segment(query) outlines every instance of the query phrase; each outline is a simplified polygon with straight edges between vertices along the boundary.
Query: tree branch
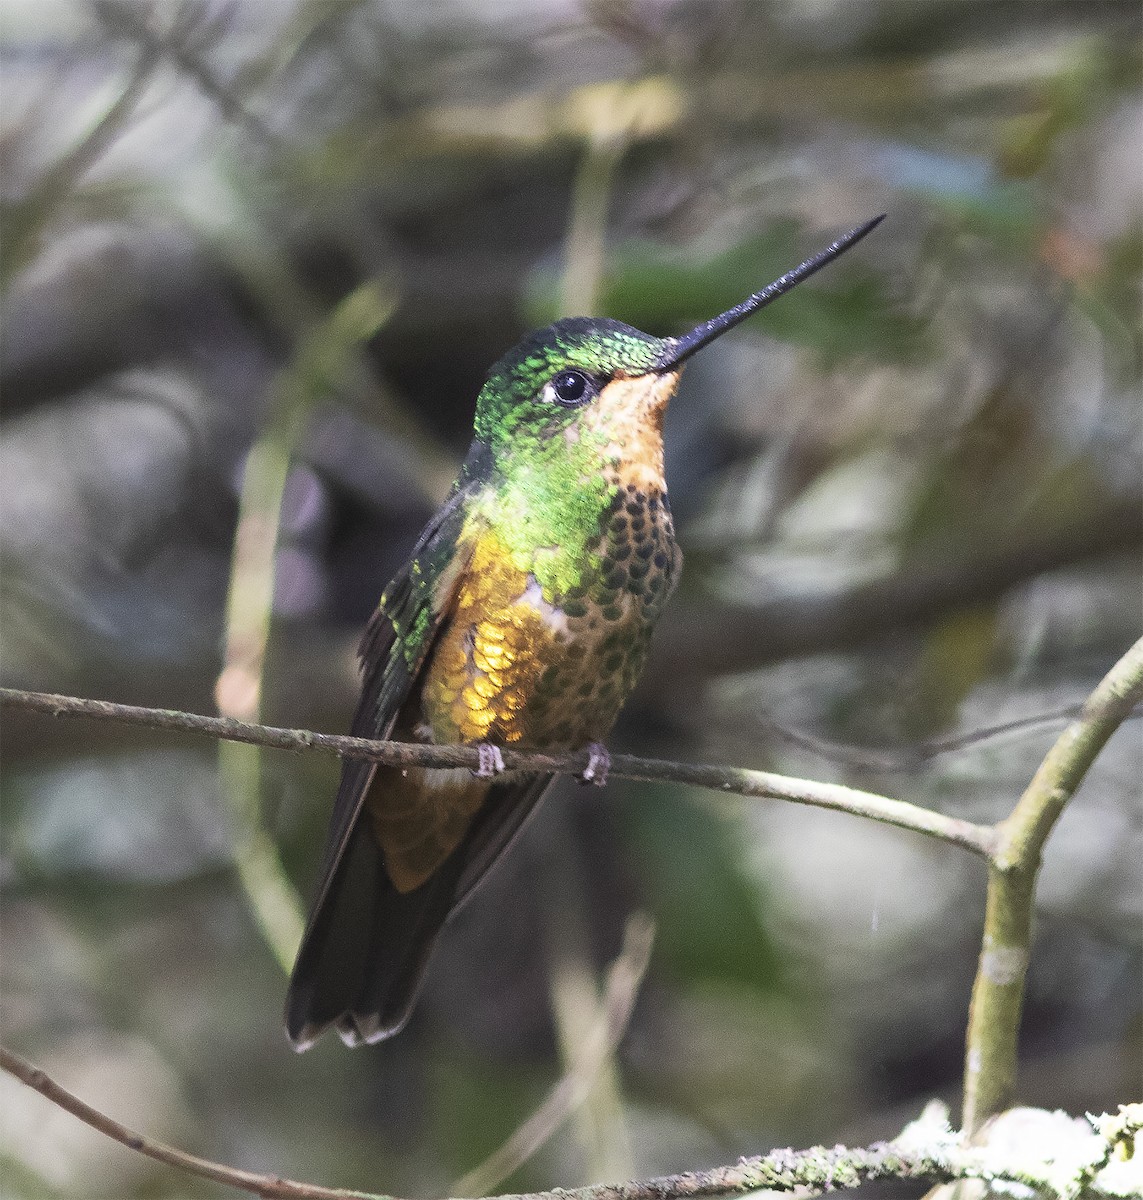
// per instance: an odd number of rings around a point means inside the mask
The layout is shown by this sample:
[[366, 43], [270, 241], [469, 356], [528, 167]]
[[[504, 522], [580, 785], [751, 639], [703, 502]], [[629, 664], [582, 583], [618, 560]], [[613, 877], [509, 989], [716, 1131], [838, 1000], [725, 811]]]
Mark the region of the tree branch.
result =
[[[995, 739], [1038, 732], [1050, 725], [1061, 725], [1081, 714], [1084, 704], [1079, 702], [1066, 706], [967, 730], [960, 733], [921, 740], [899, 750], [870, 748], [830, 740], [778, 721], [771, 713], [763, 711], [756, 718], [761, 729], [779, 739], [828, 761], [862, 769], [899, 773], [914, 772], [936, 757], [971, 749]], [[1143, 718], [1143, 709], [1136, 707], [1126, 717]]]
[[[992, 828], [939, 813], [903, 801], [838, 785], [794, 778], [757, 770], [656, 760], [618, 754], [611, 759], [610, 776], [643, 781], [682, 783], [751, 798], [771, 798], [848, 813], [931, 836], [988, 858], [996, 838]], [[0, 706], [45, 713], [58, 717], [91, 718], [204, 735], [214, 738], [302, 752], [314, 750], [400, 766], [466, 767], [474, 770], [480, 763], [477, 748], [390, 742], [257, 725], [225, 717], [210, 717], [171, 710], [146, 708], [75, 697], [1, 688]], [[527, 754], [505, 749], [502, 753], [507, 770], [579, 775], [587, 766], [587, 752], [564, 755]]]
[[991, 855], [983, 943], [972, 995], [966, 1044], [963, 1126], [969, 1134], [1011, 1103], [1016, 1077], [1017, 1041], [1030, 948], [1035, 883], [1044, 843], [1066, 805], [1110, 736], [1143, 698], [1143, 642], [1141, 638], [1115, 665], [1089, 697], [1078, 718], [1067, 727], [1050, 750], [1010, 816], [996, 827], [997, 843]]
[[[1073, 1180], [1059, 1177], [1052, 1162], [1024, 1163], [1005, 1159], [1000, 1150], [965, 1145], [961, 1137], [923, 1118], [909, 1127], [896, 1141], [875, 1143], [867, 1148], [815, 1147], [800, 1151], [781, 1149], [743, 1159], [734, 1165], [620, 1184], [607, 1184], [506, 1197], [502, 1200], [684, 1200], [691, 1197], [731, 1195], [764, 1188], [813, 1194], [848, 1188], [881, 1178], [940, 1180], [977, 1179], [991, 1182], [1020, 1183], [1050, 1197], [1064, 1198], [1072, 1192]], [[0, 1045], [0, 1068], [108, 1137], [171, 1167], [272, 1200], [393, 1200], [381, 1194], [330, 1188], [250, 1172], [195, 1156], [135, 1132], [79, 1099], [29, 1062]], [[1125, 1141], [1143, 1128], [1143, 1106], [1129, 1106], [1093, 1136], [1091, 1160], [1081, 1170], [1106, 1161], [1109, 1138]], [[1101, 1185], [1098, 1177], [1087, 1183], [1085, 1197], [1127, 1197], [1131, 1191]]]
[[82, 1100], [57, 1083], [44, 1072], [5, 1047], [0, 1046], [0, 1067], [55, 1104], [106, 1136], [146, 1156], [179, 1170], [267, 1198], [286, 1198], [290, 1200], [385, 1200], [373, 1194], [321, 1187], [253, 1173], [193, 1155], [135, 1132]]

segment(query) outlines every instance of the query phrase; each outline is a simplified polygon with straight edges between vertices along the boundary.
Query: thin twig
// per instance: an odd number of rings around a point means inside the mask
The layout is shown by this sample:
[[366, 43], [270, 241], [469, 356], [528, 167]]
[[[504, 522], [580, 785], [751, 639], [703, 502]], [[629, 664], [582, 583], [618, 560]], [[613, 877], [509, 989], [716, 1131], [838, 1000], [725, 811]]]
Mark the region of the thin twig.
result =
[[95, 12], [109, 33], [130, 40], [152, 55], [162, 55], [196, 84], [200, 91], [215, 104], [225, 120], [238, 124], [265, 146], [280, 151], [286, 148], [284, 141], [260, 116], [251, 110], [244, 97], [209, 64], [205, 53], [226, 37], [228, 13], [212, 17], [208, 6], [195, 0], [186, 0], [165, 14], [169, 19], [166, 29], [160, 29], [155, 17], [158, 10], [126, 0], [101, 0], [95, 6]]
[[1115, 665], [1088, 698], [1079, 717], [1067, 727], [1049, 751], [1010, 816], [996, 827], [997, 843], [991, 855], [983, 943], [972, 995], [966, 1041], [963, 1128], [972, 1134], [986, 1119], [1010, 1105], [1015, 1087], [1018, 1034], [1030, 948], [1035, 884], [1043, 846], [1064, 808], [1109, 738], [1143, 698], [1143, 642], [1141, 638]]
[[[748, 769], [657, 760], [617, 754], [611, 759], [610, 776], [643, 781], [682, 783], [751, 798], [779, 799], [859, 816], [931, 836], [988, 858], [994, 846], [995, 834], [992, 828], [932, 811], [907, 802], [851, 788]], [[4, 688], [0, 690], [0, 705], [64, 717], [93, 718], [204, 735], [220, 739], [302, 752], [314, 750], [400, 766], [479, 767], [477, 748], [388, 742], [257, 725], [228, 718], [215, 718], [172, 710], [146, 708], [81, 698]], [[505, 749], [502, 753], [507, 770], [580, 775], [588, 764], [586, 751], [565, 755], [527, 754]]]
[[150, 83], [159, 60], [157, 54], [148, 48], [143, 48], [125, 84], [117, 97], [85, 135], [44, 172], [17, 204], [11, 205], [9, 218], [5, 224], [5, 243], [0, 261], [0, 274], [5, 277], [24, 265], [38, 236], [47, 226], [57, 206], [73, 193], [86, 172], [127, 128], [130, 119]]
[[76, 187], [81, 178], [119, 136], [125, 131], [129, 117], [138, 104], [155, 71], [160, 56], [152, 48], [143, 47], [123, 89], [90, 130], [48, 170], [36, 185], [34, 204], [53, 204]]
[[[911, 772], [934, 758], [968, 749], [1000, 738], [1037, 732], [1048, 726], [1059, 725], [1080, 715], [1084, 706], [1082, 701], [1057, 708], [941, 737], [922, 740], [901, 750], [867, 748], [823, 738], [792, 726], [785, 725], [766, 712], [759, 714], [758, 722], [764, 729], [780, 739], [829, 761], [865, 769], [890, 772]], [[1143, 709], [1135, 708], [1128, 715], [1128, 719], [1143, 717]]]
[[[560, 1064], [565, 1076], [591, 1077], [592, 1083], [583, 1089], [582, 1102], [572, 1110], [571, 1140], [578, 1151], [576, 1172], [593, 1179], [623, 1179], [634, 1175], [633, 1155], [618, 1066], [606, 1042], [606, 1010], [591, 951], [588, 889], [575, 855], [552, 853], [547, 856], [541, 909], [550, 1006]], [[556, 843], [572, 841], [569, 828], [553, 830]], [[565, 809], [554, 816], [558, 826], [567, 822]]]
[[[288, 365], [278, 374], [270, 390], [270, 417], [246, 458], [232, 558], [225, 624], [224, 665], [214, 691], [222, 716], [257, 721], [261, 714], [263, 673], [272, 620], [276, 554], [283, 498], [293, 453], [315, 403], [334, 385], [359, 345], [375, 333], [392, 309], [388, 299], [376, 285], [369, 281], [347, 294], [300, 344]], [[223, 741], [219, 747], [220, 776], [232, 826], [232, 854], [240, 882], [260, 932], [284, 971], [289, 972], [304, 928], [303, 908], [261, 818], [261, 749]]]
[[14, 1076], [58, 1106], [108, 1137], [155, 1160], [185, 1172], [249, 1192], [265, 1198], [291, 1198], [295, 1200], [384, 1200], [374, 1194], [321, 1187], [253, 1173], [193, 1155], [134, 1131], [86, 1103], [54, 1081], [43, 1071], [6, 1048], [0, 1045], [0, 1067]]
[[528, 1161], [587, 1099], [602, 1067], [617, 1048], [628, 1026], [643, 977], [649, 964], [654, 932], [653, 924], [643, 913], [636, 913], [628, 920], [621, 953], [608, 970], [602, 1003], [603, 1019], [589, 1035], [574, 1069], [558, 1081], [538, 1108], [487, 1158], [457, 1181], [449, 1191], [456, 1196], [485, 1196]]
[[[965, 1145], [960, 1136], [935, 1130], [921, 1145], [916, 1138], [876, 1143], [866, 1148], [816, 1147], [800, 1151], [786, 1149], [742, 1159], [733, 1165], [645, 1180], [502, 1197], [506, 1200], [669, 1200], [735, 1194], [762, 1189], [799, 1192], [804, 1195], [849, 1188], [881, 1178], [939, 1180], [970, 1179], [1019, 1184], [1050, 1197], [1063, 1196], [1069, 1182], [1058, 1180], [1051, 1163], [1030, 1164], [1001, 1160], [995, 1151]], [[382, 1194], [331, 1188], [250, 1172], [195, 1156], [139, 1134], [81, 1100], [24, 1059], [0, 1045], [0, 1066], [55, 1104], [117, 1142], [171, 1167], [272, 1200], [393, 1200]], [[1143, 1121], [1143, 1112], [1134, 1111], [1115, 1126], [1115, 1137], [1136, 1136]], [[1102, 1187], [1094, 1180], [1087, 1192], [1087, 1197], [1126, 1196], [1131, 1193]]]
[[[215, 686], [215, 701], [224, 717], [258, 719], [261, 713], [262, 680], [272, 616], [276, 551], [283, 496], [293, 448], [301, 426], [300, 413], [306, 406], [292, 398], [288, 370], [273, 389], [276, 413], [247, 454], [239, 501], [239, 512], [233, 545], [226, 610], [223, 665]], [[284, 972], [289, 972], [304, 926], [302, 905], [285, 872], [278, 851], [263, 822], [261, 811], [262, 779], [261, 749], [225, 741], [219, 743], [219, 779], [231, 826], [231, 854], [246, 900], [260, 933]]]
[[572, 202], [572, 217], [566, 237], [566, 262], [563, 284], [562, 316], [589, 316], [597, 314], [602, 280], [608, 209], [613, 176], [626, 148], [626, 137], [620, 133], [589, 138], [577, 171]]

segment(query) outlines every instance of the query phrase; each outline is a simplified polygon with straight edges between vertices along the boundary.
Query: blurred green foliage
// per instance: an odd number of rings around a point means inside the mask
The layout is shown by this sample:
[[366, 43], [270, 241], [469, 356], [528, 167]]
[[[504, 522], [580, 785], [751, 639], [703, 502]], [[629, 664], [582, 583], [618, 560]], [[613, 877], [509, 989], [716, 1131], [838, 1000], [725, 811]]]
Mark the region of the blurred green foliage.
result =
[[[220, 669], [233, 539], [246, 463], [285, 398], [297, 421], [281, 504], [262, 712], [267, 722], [344, 731], [354, 699], [353, 643], [463, 454], [482, 374], [523, 332], [557, 314], [577, 256], [600, 252], [595, 309], [661, 334], [683, 329], [740, 300], [858, 221], [883, 210], [890, 218], [861, 248], [693, 362], [667, 424], [668, 473], [688, 567], [614, 747], [837, 779], [986, 821], [1006, 814], [1050, 741], [1051, 726], [937, 755], [917, 754], [918, 742], [1074, 704], [1139, 631], [1142, 30], [1135, 0], [624, 0], [614, 3], [304, 0], [277, 3], [8, 3], [2, 13], [0, 555], [5, 683], [209, 712]], [[284, 983], [228, 863], [227, 818], [213, 752], [166, 736], [5, 716], [1, 828], [4, 1037], [94, 1104], [152, 1134], [257, 1170], [404, 1194], [439, 1193], [504, 1139], [563, 1071], [552, 1021], [552, 965], [581, 932], [583, 967], [599, 973], [618, 951], [625, 916], [643, 907], [657, 919], [658, 946], [618, 1062], [629, 1169], [637, 1175], [699, 1167], [778, 1145], [890, 1135], [933, 1093], [955, 1098], [983, 896], [982, 868], [956, 851], [845, 818], [656, 787], [561, 788], [443, 943], [414, 1023], [393, 1042], [351, 1054], [333, 1040], [295, 1059], [279, 1027]], [[1139, 731], [1114, 739], [1049, 844], [1024, 1035], [1023, 1100], [1082, 1113], [1128, 1099], [1140, 1040]], [[86, 1133], [2, 1077], [0, 1147], [6, 1196], [218, 1196]], [[296, 886], [309, 890], [334, 783], [330, 763], [265, 755], [258, 803]], [[603, 1160], [573, 1121], [507, 1183], [520, 1188], [587, 1183]]]

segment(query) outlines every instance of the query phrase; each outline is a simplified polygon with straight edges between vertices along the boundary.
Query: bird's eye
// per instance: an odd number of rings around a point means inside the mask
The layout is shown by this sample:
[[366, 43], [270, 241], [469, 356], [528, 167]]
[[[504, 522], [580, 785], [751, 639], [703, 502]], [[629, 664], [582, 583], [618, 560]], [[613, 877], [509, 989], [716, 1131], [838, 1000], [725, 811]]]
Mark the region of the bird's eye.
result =
[[565, 407], [575, 407], [584, 403], [592, 397], [594, 389], [591, 379], [586, 373], [578, 370], [565, 370], [554, 376], [545, 389], [555, 403]]

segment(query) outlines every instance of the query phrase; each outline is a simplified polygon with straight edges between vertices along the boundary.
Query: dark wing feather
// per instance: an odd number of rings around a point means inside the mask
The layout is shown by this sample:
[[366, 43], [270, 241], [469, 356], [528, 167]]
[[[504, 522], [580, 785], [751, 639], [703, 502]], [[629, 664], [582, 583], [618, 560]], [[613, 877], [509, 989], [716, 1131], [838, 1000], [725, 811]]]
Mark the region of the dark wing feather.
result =
[[[333, 811], [317, 892], [286, 997], [287, 1033], [298, 1048], [306, 1048], [325, 1026], [340, 1020], [343, 1010], [369, 983], [374, 961], [407, 963], [422, 944], [421, 967], [435, 932], [447, 917], [462, 865], [457, 859], [464, 842], [432, 880], [404, 896], [389, 881], [380, 851], [366, 822], [357, 820], [378, 766], [365, 760], [346, 760]], [[358, 649], [363, 663], [363, 688], [351, 728], [354, 735], [373, 738], [389, 736], [447, 613], [471, 551], [460, 541], [469, 499], [479, 483], [474, 481], [458, 489], [427, 525], [404, 568], [387, 588]]]
[[[358, 655], [362, 665], [362, 688], [351, 726], [352, 736], [375, 739], [387, 739], [438, 632], [471, 551], [459, 543], [467, 502], [476, 484], [456, 491], [423, 530], [409, 558], [385, 590], [359, 644]], [[346, 759], [330, 822], [319, 886], [312, 910], [317, 911], [346, 847], [377, 765], [363, 759]]]

